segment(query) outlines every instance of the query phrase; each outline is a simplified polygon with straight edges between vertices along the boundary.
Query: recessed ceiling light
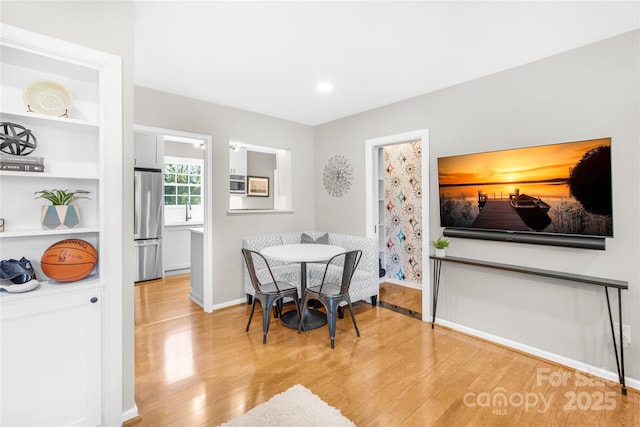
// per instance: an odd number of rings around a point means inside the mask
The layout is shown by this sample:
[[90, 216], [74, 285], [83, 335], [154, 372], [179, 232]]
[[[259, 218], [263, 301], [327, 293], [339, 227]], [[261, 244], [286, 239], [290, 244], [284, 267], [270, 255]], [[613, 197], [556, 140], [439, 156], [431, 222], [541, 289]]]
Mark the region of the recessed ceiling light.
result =
[[329, 82], [322, 82], [317, 85], [317, 91], [321, 93], [329, 93], [333, 91], [333, 84]]

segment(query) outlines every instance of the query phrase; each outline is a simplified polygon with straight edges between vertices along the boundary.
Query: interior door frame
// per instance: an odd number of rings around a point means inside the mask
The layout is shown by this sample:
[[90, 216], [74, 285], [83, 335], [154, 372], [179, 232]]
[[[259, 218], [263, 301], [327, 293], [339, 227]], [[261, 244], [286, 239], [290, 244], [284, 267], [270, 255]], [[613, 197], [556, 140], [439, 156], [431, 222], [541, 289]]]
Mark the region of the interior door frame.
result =
[[429, 175], [429, 129], [422, 129], [403, 133], [365, 140], [365, 187], [366, 207], [365, 212], [366, 236], [371, 237], [377, 237], [377, 231], [376, 212], [378, 208], [378, 192], [377, 188], [378, 178], [377, 164], [378, 160], [378, 148], [417, 140], [421, 141], [421, 171], [422, 193], [421, 207], [422, 213], [422, 254], [421, 258], [422, 266], [422, 321], [431, 321], [431, 271], [429, 262], [430, 244]]
[[212, 283], [213, 271], [212, 261], [210, 263], [213, 244], [213, 231], [212, 227], [213, 209], [213, 167], [213, 157], [212, 136], [201, 134], [169, 129], [139, 125], [134, 125], [134, 131], [141, 131], [145, 133], [201, 140], [204, 144], [205, 149], [204, 164], [204, 173], [203, 182], [205, 202], [203, 208], [203, 300], [203, 307], [204, 311], [209, 313], [213, 311], [213, 290], [212, 286], [204, 286], [206, 284]]

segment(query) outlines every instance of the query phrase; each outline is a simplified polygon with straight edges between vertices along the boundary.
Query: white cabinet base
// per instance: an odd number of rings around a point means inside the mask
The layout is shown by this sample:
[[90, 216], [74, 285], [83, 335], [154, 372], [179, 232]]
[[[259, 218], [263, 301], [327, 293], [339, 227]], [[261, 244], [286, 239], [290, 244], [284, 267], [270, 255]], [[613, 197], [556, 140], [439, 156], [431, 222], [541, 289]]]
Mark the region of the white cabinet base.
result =
[[35, 299], [25, 302], [18, 301], [2, 304], [2, 346], [0, 359], [1, 379], [1, 410], [0, 425], [11, 426], [30, 425], [100, 425], [102, 376], [101, 365], [101, 319], [102, 297], [100, 288]]
[[191, 229], [190, 234], [191, 260], [191, 288], [190, 299], [202, 307], [204, 307], [203, 298], [203, 276], [204, 272], [203, 257], [203, 250], [204, 238], [202, 229]]
[[163, 268], [166, 275], [178, 274], [184, 272], [188, 272], [191, 266], [190, 249], [190, 233], [189, 229], [195, 225], [188, 225], [186, 226], [165, 226], [163, 230]]

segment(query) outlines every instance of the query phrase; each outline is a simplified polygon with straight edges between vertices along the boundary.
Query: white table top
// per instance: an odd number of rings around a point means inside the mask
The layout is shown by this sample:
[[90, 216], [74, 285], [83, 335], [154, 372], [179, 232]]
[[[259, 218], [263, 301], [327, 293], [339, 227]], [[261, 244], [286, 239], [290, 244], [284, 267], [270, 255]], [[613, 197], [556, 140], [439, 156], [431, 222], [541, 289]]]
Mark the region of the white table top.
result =
[[344, 248], [338, 246], [322, 244], [290, 244], [286, 245], [277, 245], [264, 248], [259, 252], [267, 258], [280, 261], [299, 262], [313, 262], [326, 261], [338, 254], [345, 252]]

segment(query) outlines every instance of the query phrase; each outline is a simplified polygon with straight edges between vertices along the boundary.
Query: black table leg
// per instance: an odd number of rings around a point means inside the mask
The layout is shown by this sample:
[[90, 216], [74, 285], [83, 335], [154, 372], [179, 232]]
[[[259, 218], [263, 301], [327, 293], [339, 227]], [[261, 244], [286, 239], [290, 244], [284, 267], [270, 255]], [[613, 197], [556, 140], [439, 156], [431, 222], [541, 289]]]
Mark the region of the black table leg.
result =
[[[304, 316], [303, 321], [305, 330], [310, 330], [319, 328], [326, 324], [327, 322], [326, 316], [324, 312], [306, 307], [300, 307]], [[300, 319], [295, 309], [281, 315], [280, 318], [281, 322], [286, 326], [292, 329], [298, 330]], [[301, 262], [301, 298], [303, 297], [304, 291], [307, 287], [307, 267], [306, 262]]]
[[618, 374], [619, 376], [619, 380], [622, 386], [622, 394], [627, 396], [627, 391], [625, 382], [624, 365], [623, 336], [622, 330], [623, 326], [622, 321], [622, 310], [621, 289], [618, 287], [618, 310], [619, 332], [619, 354], [618, 351], [618, 343], [616, 342], [614, 326], [611, 310], [610, 300], [608, 291], [608, 287], [605, 287], [605, 293], [606, 297], [611, 330]]
[[432, 307], [432, 324], [431, 326], [433, 330], [434, 328], [436, 315], [439, 287], [440, 282], [441, 262], [439, 259], [434, 259], [433, 284]]
[[[305, 310], [302, 306], [301, 308], [304, 314], [304, 330], [310, 330], [319, 328], [327, 323], [326, 315], [322, 311], [311, 309]], [[296, 310], [291, 310], [280, 315], [280, 319], [283, 324], [291, 329], [298, 330], [300, 320]]]

